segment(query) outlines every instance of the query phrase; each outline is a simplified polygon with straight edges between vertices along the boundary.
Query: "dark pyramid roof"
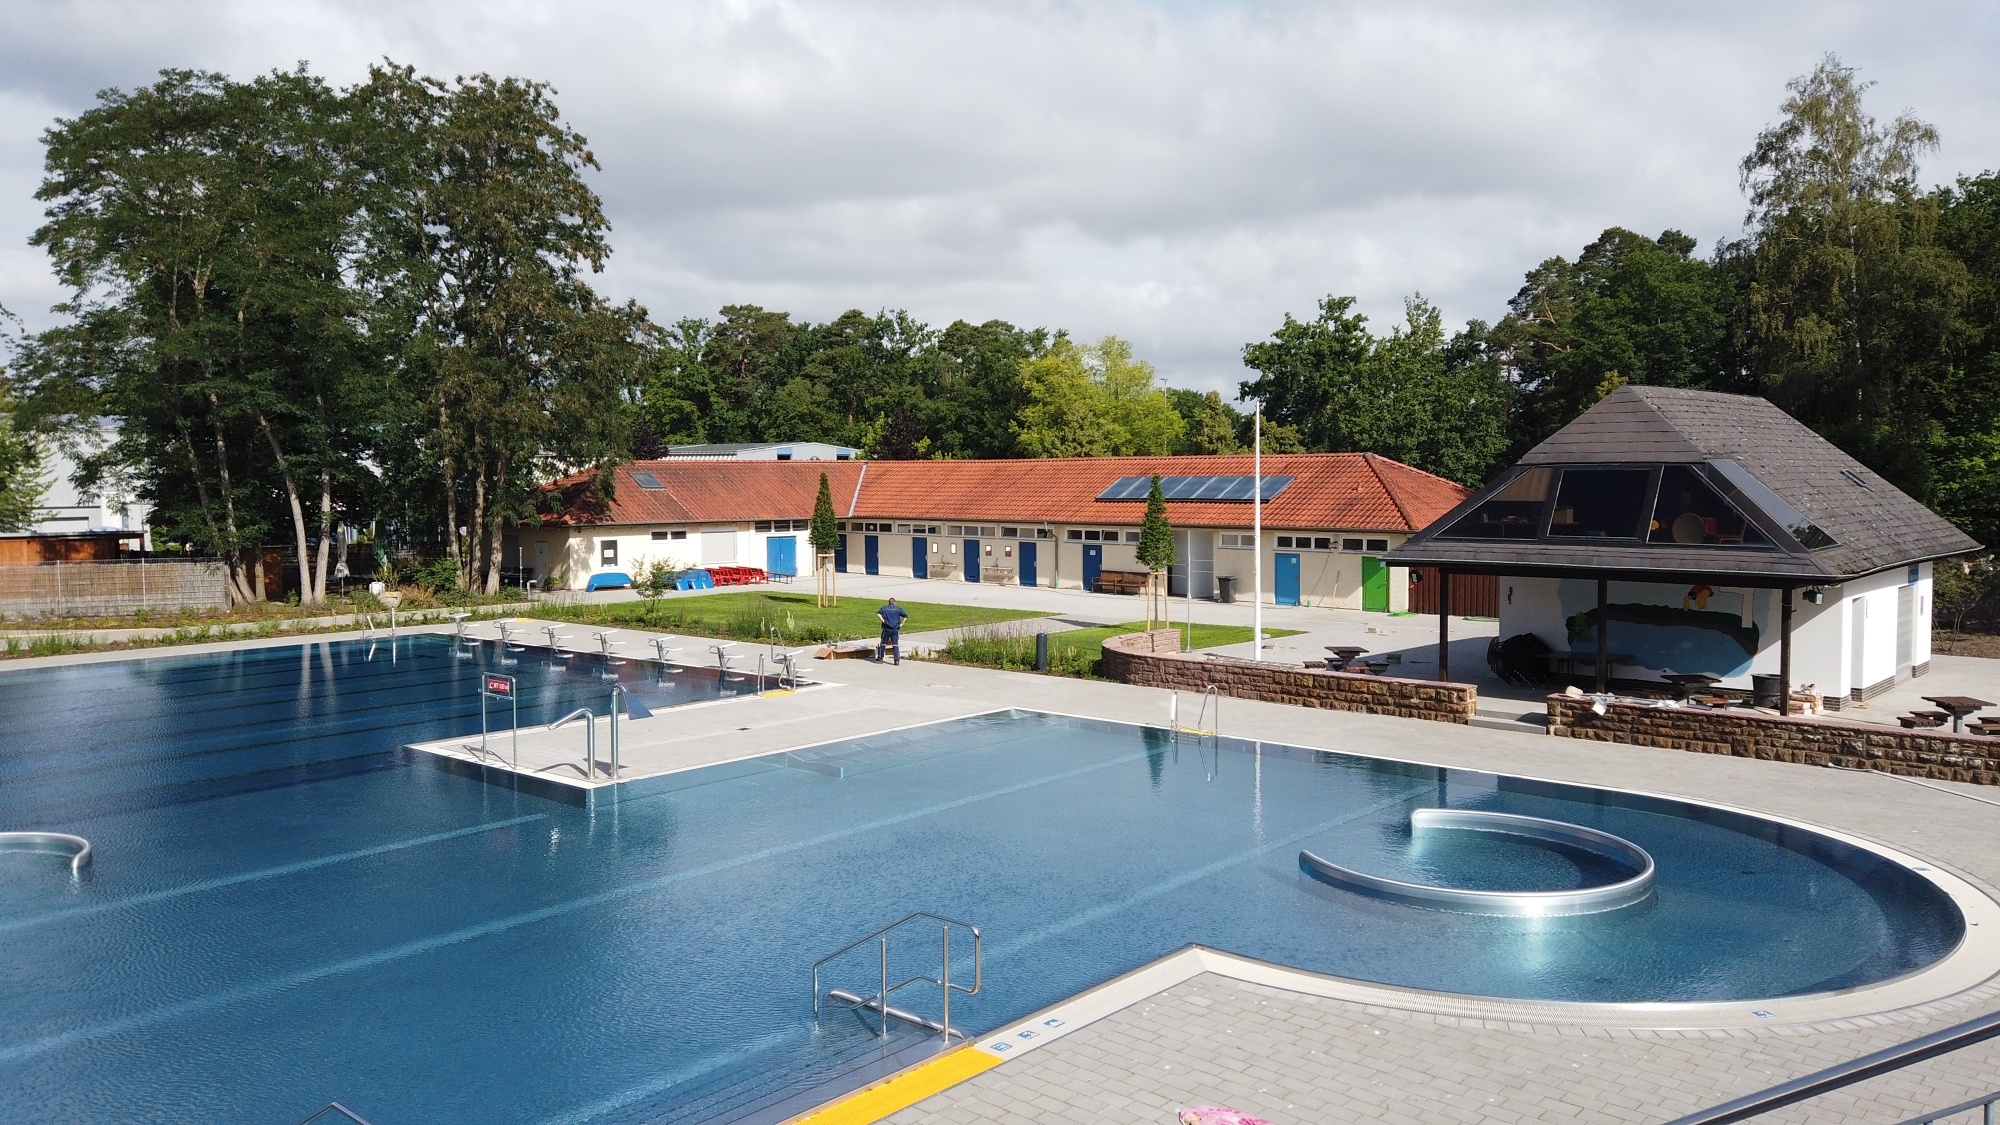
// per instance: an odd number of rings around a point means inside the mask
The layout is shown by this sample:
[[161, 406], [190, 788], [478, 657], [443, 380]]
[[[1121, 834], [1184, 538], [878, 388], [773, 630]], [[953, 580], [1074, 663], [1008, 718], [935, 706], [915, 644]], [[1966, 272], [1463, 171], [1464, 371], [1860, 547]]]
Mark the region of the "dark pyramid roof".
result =
[[1388, 561], [1402, 565], [1454, 565], [1521, 572], [1539, 569], [1664, 572], [1673, 575], [1730, 575], [1777, 580], [1840, 581], [1916, 562], [1972, 552], [1981, 545], [1763, 398], [1682, 389], [1628, 385], [1617, 389], [1522, 458], [1520, 465], [1644, 464], [1734, 461], [1830, 536], [1836, 545], [1808, 551], [1787, 540], [1778, 551], [1645, 544], [1611, 545], [1592, 541], [1510, 540], [1438, 540], [1435, 534], [1486, 500], [1507, 473], [1391, 553]]

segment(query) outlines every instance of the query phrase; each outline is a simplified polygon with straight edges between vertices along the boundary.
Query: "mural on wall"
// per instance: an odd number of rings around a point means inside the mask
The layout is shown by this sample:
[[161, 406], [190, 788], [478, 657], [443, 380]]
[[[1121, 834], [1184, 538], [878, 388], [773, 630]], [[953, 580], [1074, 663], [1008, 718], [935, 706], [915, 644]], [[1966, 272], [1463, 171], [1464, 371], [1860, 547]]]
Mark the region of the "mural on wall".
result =
[[[1746, 591], [1719, 592], [1708, 586], [1677, 587], [1615, 582], [1605, 609], [1610, 649], [1633, 655], [1630, 663], [1647, 668], [1680, 672], [1707, 672], [1728, 677], [1747, 675], [1762, 635]], [[1576, 651], [1595, 648], [1598, 623], [1594, 582], [1564, 580], [1560, 592], [1569, 646]]]

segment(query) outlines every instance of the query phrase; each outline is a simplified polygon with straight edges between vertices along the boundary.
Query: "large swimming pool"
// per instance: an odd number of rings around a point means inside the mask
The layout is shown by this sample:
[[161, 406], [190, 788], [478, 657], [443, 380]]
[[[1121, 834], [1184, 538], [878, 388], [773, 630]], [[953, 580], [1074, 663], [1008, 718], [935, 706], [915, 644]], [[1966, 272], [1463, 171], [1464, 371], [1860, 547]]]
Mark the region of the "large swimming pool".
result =
[[[1200, 743], [1146, 728], [1022, 712], [996, 714], [634, 783], [587, 809], [442, 770], [398, 745], [477, 730], [477, 675], [503, 658], [492, 645], [456, 659], [449, 638], [406, 637], [393, 665], [358, 640], [0, 673], [0, 828], [58, 829], [91, 838], [96, 862], [78, 882], [48, 856], [0, 855], [0, 1119], [45, 1121], [186, 1120], [289, 1122], [336, 1098], [381, 1125], [444, 1121], [724, 1121], [754, 1113], [852, 1067], [878, 1049], [867, 1026], [845, 1014], [812, 1024], [808, 972], [816, 957], [919, 908], [970, 920], [985, 931], [985, 990], [954, 1004], [954, 1022], [982, 1032], [1192, 942], [1301, 968], [1386, 983], [1508, 997], [1613, 1001], [1765, 998], [1853, 987], [1912, 971], [1952, 950], [1964, 930], [1958, 910], [1926, 880], [1860, 850], [1792, 827], [1650, 799], [1233, 740]], [[1563, 919], [1486, 917], [1369, 900], [1302, 873], [1300, 850], [1408, 881], [1536, 889], [1614, 879], [1591, 855], [1472, 833], [1418, 843], [1406, 827], [1412, 809], [1442, 805], [1549, 817], [1616, 833], [1657, 859], [1656, 894], [1636, 907]], [[513, 667], [524, 679], [523, 721], [544, 721], [603, 694], [595, 669]], [[728, 688], [650, 675], [637, 664], [629, 674], [661, 704]], [[831, 983], [866, 984], [866, 963]]]

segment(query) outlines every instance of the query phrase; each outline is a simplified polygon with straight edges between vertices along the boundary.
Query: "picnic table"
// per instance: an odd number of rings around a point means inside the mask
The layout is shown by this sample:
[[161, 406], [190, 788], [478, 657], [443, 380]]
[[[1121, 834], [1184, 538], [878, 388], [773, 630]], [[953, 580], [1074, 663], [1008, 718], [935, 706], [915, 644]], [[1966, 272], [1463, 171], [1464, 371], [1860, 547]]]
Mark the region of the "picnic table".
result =
[[1675, 686], [1675, 699], [1686, 703], [1694, 690], [1709, 688], [1719, 682], [1721, 677], [1713, 674], [1705, 673], [1670, 673], [1663, 676], [1665, 680]]
[[1370, 651], [1364, 647], [1351, 645], [1331, 645], [1323, 647], [1336, 658], [1328, 665], [1336, 670], [1345, 669], [1352, 665], [1357, 657]]
[[1962, 722], [1965, 717], [1984, 708], [1994, 706], [1991, 702], [1964, 696], [1946, 696], [1930, 697], [1922, 697], [1949, 713], [1952, 720], [1954, 733], [1962, 733]]

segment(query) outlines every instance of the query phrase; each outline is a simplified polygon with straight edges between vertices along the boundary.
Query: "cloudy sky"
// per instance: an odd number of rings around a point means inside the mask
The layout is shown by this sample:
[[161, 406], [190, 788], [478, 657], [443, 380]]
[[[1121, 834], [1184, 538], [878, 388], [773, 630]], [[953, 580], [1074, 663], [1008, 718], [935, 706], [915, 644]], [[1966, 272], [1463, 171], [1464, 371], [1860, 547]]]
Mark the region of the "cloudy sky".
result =
[[143, 85], [162, 67], [212, 68], [240, 77], [300, 62], [342, 84], [385, 55], [440, 76], [483, 71], [546, 79], [605, 167], [594, 179], [615, 226], [605, 292], [638, 298], [661, 321], [749, 301], [818, 320], [847, 309], [905, 308], [930, 323], [994, 318], [1128, 338], [1176, 385], [1228, 388], [1240, 377], [1239, 349], [1329, 293], [1353, 294], [1380, 326], [1421, 290], [1454, 321], [1495, 318], [1535, 261], [1574, 252], [1605, 226], [1685, 230], [1707, 245], [1740, 229], [1736, 162], [1776, 112], [1786, 83], [1831, 50], [1877, 83], [1870, 102], [1878, 117], [1909, 109], [1940, 127], [1944, 146], [1924, 167], [1929, 181], [2000, 165], [2000, 4], [1967, 2], [1397, 3], [667, 3], [627, 0], [336, 3], [277, 0], [0, 0], [0, 303], [39, 327], [60, 294], [27, 238], [39, 220], [40, 133], [52, 120], [87, 108], [100, 88]]

